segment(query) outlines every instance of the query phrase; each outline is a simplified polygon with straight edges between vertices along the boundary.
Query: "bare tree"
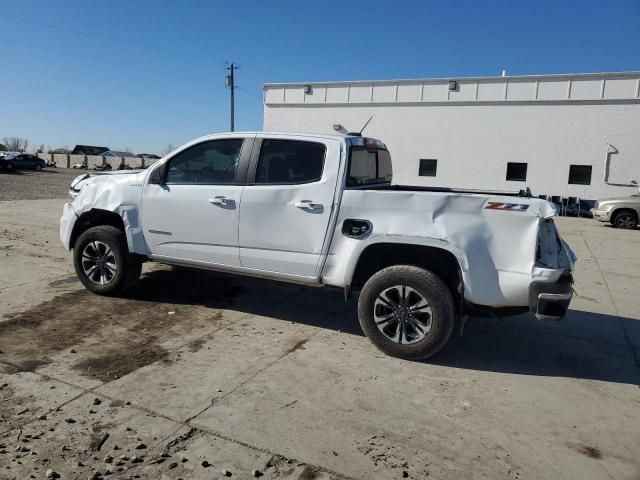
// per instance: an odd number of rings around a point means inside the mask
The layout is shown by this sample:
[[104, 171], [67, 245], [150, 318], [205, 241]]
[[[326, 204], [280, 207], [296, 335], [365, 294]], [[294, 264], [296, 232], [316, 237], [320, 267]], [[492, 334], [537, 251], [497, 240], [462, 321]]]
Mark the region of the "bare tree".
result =
[[169, 143], [161, 153], [162, 156], [164, 156], [173, 151], [175, 147], [174, 147], [172, 143]]
[[37, 148], [35, 153], [43, 153], [45, 152], [45, 148], [44, 144], [39, 144], [41, 145]]
[[18, 137], [4, 137], [3, 142], [9, 151], [23, 152], [27, 150], [29, 142], [26, 138]]

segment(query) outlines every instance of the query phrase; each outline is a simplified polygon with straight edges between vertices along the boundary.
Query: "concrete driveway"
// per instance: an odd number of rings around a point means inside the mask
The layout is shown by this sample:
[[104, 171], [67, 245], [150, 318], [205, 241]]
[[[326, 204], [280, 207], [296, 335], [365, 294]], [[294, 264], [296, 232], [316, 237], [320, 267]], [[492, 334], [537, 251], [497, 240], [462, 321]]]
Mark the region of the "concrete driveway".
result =
[[527, 317], [470, 319], [463, 334], [430, 362], [408, 362], [384, 356], [360, 333], [353, 301], [345, 304], [339, 292], [146, 264], [141, 282], [123, 298], [104, 298], [86, 292], [74, 277], [70, 254], [63, 251], [56, 234], [62, 200], [0, 201], [0, 398], [0, 478], [45, 478], [48, 469], [64, 478], [252, 478], [489, 478], [637, 479], [640, 475], [640, 278], [640, 231], [620, 231], [583, 219], [558, 219], [559, 228], [578, 256], [575, 298], [569, 315], [561, 324], [544, 324]]

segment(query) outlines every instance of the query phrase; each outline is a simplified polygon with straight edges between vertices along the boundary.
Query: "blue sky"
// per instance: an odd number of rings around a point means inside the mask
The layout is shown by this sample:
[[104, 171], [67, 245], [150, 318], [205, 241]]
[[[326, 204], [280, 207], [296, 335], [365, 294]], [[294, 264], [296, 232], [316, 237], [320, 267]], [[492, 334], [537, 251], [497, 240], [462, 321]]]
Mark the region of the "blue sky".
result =
[[228, 130], [228, 91], [224, 86], [225, 61], [236, 61], [241, 67], [237, 74], [236, 130], [260, 129], [262, 125], [261, 85], [266, 82], [377, 79], [455, 76], [498, 75], [503, 67], [510, 74], [529, 74], [640, 70], [640, 0], [524, 1], [399, 1], [365, 0], [308, 2], [262, 1], [182, 1], [3, 0], [0, 12], [0, 55], [3, 73], [0, 77], [0, 136], [23, 136], [32, 144], [58, 146], [80, 144], [105, 145], [114, 149], [130, 148], [135, 152], [161, 152], [169, 142], [176, 146], [199, 135]]

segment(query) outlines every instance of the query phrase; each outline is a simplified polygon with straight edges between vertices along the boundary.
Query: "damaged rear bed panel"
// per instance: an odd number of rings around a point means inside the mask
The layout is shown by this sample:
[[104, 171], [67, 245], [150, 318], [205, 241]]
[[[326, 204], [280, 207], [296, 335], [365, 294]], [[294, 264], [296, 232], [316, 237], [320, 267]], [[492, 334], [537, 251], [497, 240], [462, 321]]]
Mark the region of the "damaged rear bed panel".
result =
[[[535, 199], [512, 197], [492, 197], [470, 194], [412, 191], [346, 189], [343, 193], [337, 225], [323, 274], [324, 282], [331, 285], [349, 284], [360, 254], [367, 246], [382, 242], [393, 242], [395, 237], [406, 243], [441, 248], [452, 253], [458, 260], [464, 283], [464, 297], [468, 302], [496, 307], [529, 305], [528, 287], [535, 275], [544, 276], [552, 273], [541, 271], [536, 265], [536, 253], [540, 222], [556, 214], [549, 202]], [[365, 238], [357, 239], [347, 237], [341, 233], [343, 220], [355, 218], [371, 221], [372, 230]], [[411, 225], [411, 231], [407, 232], [407, 225]], [[560, 275], [555, 269], [553, 275]]]

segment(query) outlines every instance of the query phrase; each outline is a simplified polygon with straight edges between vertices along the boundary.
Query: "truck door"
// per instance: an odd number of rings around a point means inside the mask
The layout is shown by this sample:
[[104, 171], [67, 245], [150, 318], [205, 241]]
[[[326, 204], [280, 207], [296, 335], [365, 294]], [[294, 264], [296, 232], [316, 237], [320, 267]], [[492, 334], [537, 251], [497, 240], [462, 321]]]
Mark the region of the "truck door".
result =
[[340, 141], [287, 136], [286, 138], [256, 138], [246, 186], [242, 194], [240, 205], [240, 225], [239, 230], [240, 260], [243, 267], [304, 277], [316, 277], [319, 262], [325, 242], [331, 237], [327, 235], [337, 184], [340, 159]]
[[145, 237], [152, 255], [170, 259], [230, 266], [239, 266], [238, 227], [239, 204], [253, 138], [236, 137], [209, 140], [195, 144], [179, 152], [158, 168], [164, 168], [163, 173], [151, 171], [143, 191], [142, 202], [142, 221]]

